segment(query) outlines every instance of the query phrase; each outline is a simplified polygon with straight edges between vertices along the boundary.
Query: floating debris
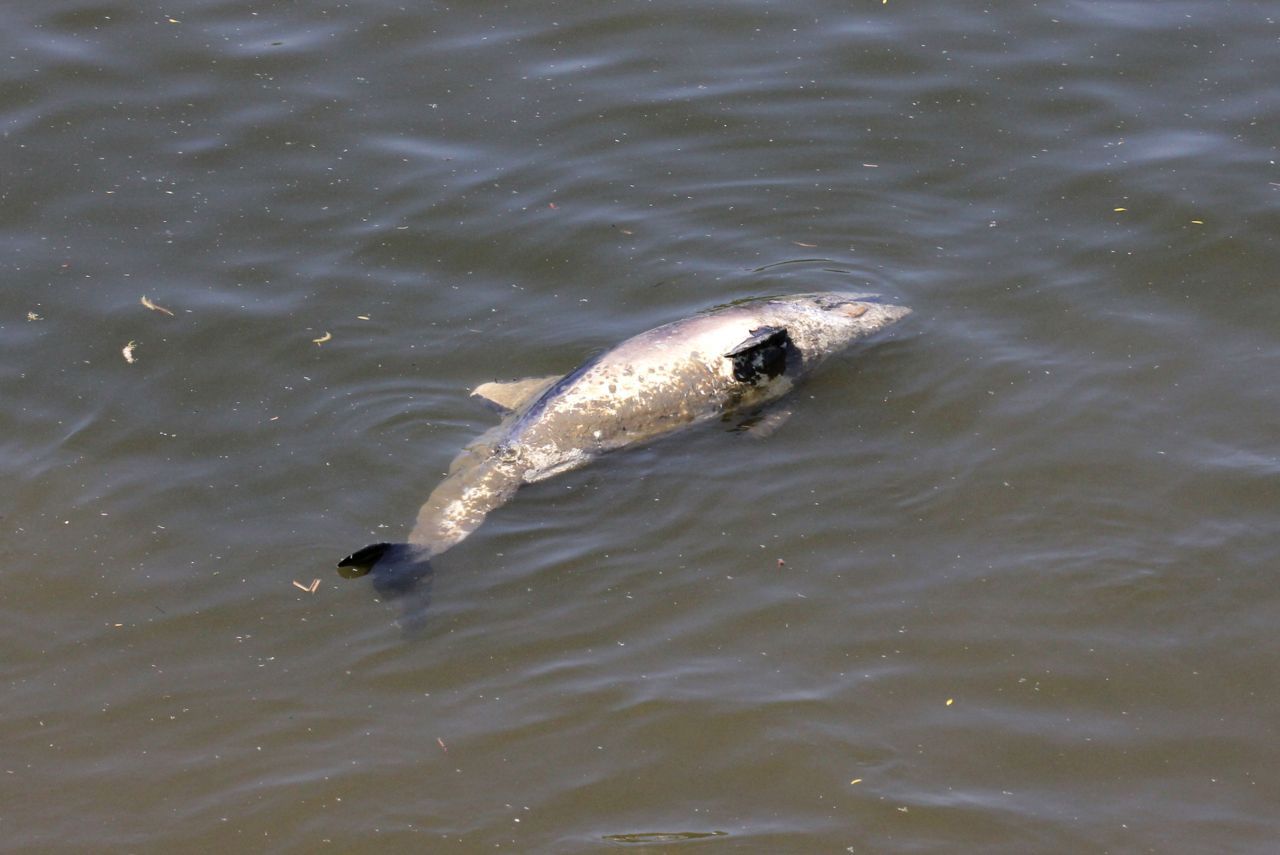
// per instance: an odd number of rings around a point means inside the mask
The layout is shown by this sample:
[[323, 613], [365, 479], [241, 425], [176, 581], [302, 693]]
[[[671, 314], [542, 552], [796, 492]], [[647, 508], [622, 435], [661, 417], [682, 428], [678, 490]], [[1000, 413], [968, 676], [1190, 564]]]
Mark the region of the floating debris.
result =
[[321, 337], [311, 340], [318, 346], [332, 339], [332, 334], [327, 331]]
[[33, 311], [28, 311], [26, 316], [28, 321], [38, 321], [43, 319], [41, 315]]
[[441, 749], [446, 753], [449, 751], [443, 739], [438, 736], [436, 740]]
[[122, 350], [122, 355], [126, 362], [130, 364], [135, 363], [136, 359], [134, 355], [134, 351], [137, 345], [136, 341], [130, 340]]
[[157, 305], [144, 295], [142, 296], [140, 301], [143, 306], [149, 309], [172, 317], [174, 316], [174, 312], [162, 306]]
[[805, 248], [816, 248], [818, 244], [806, 243], [798, 241], [791, 241], [794, 245]]
[[294, 586], [303, 591], [310, 593], [315, 593], [318, 588], [320, 583], [320, 579], [316, 577], [310, 585], [305, 585], [295, 580], [291, 581]]
[[1128, 210], [1126, 207], [1116, 207], [1112, 209], [1115, 212], [1124, 212]]

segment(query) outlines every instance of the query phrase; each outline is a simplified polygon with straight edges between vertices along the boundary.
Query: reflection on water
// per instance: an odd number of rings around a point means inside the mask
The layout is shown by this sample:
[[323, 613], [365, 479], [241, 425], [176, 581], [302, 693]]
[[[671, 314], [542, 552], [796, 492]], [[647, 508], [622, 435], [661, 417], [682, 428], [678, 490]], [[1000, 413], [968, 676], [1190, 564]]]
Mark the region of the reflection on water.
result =
[[722, 836], [726, 836], [728, 832], [720, 831], [710, 832], [664, 832], [617, 834], [605, 835], [603, 839], [611, 842], [633, 844], [677, 843], [682, 841], [697, 840]]
[[[902, 4], [579, 4], [536, 6], [261, 8], [201, 0], [161, 12], [61, 0], [7, 10], [0, 107], [5, 176], [0, 217], [8, 286], [1, 293], [0, 515], [19, 560], [1, 579], [6, 657], [5, 839], [16, 849], [510, 849], [529, 853], [732, 844], [753, 851], [1049, 850], [1268, 851], [1276, 837], [1275, 657], [1277, 336], [1275, 21], [1261, 2], [912, 7]], [[762, 443], [722, 430], [696, 431], [527, 488], [410, 589], [339, 584], [331, 563], [353, 545], [390, 540], [489, 415], [464, 393], [487, 380], [558, 374], [642, 329], [749, 296], [827, 290], [890, 293], [917, 310], [917, 322], [890, 341], [836, 360], [798, 391], [790, 420]]]

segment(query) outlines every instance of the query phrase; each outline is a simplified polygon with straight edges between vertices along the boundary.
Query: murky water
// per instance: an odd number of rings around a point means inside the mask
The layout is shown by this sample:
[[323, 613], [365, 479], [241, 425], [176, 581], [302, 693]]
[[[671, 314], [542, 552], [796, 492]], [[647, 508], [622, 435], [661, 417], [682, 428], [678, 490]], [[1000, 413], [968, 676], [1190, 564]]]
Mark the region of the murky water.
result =
[[[1, 580], [5, 692], [0, 837], [11, 851], [906, 852], [1270, 852], [1279, 834], [1280, 615], [1280, 243], [1280, 14], [1267, 2], [834, 3], [250, 4], [213, 0], [160, 7], [59, 0], [9, 5], [0, 39], [0, 231], [6, 286], [0, 293], [0, 515], [10, 555]], [[765, 441], [717, 429], [697, 430], [526, 489], [437, 565], [428, 626], [408, 635], [366, 582], [338, 579], [333, 562], [372, 539], [400, 539], [455, 451], [493, 420], [466, 392], [485, 380], [560, 373], [621, 338], [712, 305], [756, 294], [855, 288], [881, 291], [917, 310], [903, 328], [832, 363], [794, 395], [791, 421]]]

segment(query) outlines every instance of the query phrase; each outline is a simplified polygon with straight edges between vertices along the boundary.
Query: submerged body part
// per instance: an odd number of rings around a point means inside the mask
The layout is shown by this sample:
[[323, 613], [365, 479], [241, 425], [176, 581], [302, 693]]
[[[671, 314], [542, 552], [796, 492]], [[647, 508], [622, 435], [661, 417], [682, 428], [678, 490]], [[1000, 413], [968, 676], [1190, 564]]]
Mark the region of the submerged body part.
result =
[[379, 564], [420, 565], [463, 540], [521, 487], [582, 466], [605, 452], [643, 443], [693, 424], [753, 410], [786, 394], [797, 381], [832, 355], [909, 315], [906, 307], [878, 302], [875, 295], [826, 292], [742, 301], [652, 329], [624, 341], [565, 376], [483, 384], [473, 392], [509, 412], [502, 423], [465, 447], [452, 463], [445, 479], [428, 497], [405, 544], [372, 544], [348, 556], [338, 565], [345, 576], [360, 576]]

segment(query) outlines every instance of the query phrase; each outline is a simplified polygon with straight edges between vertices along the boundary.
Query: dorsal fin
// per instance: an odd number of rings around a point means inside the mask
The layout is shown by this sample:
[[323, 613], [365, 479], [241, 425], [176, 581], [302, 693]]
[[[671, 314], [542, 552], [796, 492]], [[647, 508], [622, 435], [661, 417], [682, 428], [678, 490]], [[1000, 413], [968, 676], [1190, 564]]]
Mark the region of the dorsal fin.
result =
[[471, 392], [472, 396], [483, 398], [508, 412], [517, 410], [535, 399], [561, 378], [561, 374], [549, 377], [531, 378], [507, 382], [491, 382], [480, 385]]
[[733, 361], [733, 375], [738, 382], [753, 383], [763, 376], [767, 380], [782, 374], [785, 369], [788, 353], [792, 346], [786, 327], [765, 326], [750, 330], [751, 335], [723, 356]]

